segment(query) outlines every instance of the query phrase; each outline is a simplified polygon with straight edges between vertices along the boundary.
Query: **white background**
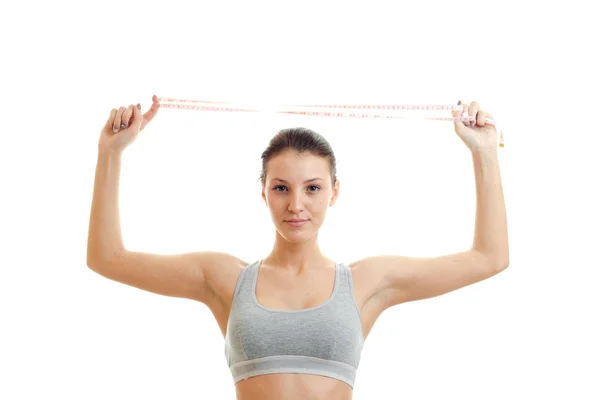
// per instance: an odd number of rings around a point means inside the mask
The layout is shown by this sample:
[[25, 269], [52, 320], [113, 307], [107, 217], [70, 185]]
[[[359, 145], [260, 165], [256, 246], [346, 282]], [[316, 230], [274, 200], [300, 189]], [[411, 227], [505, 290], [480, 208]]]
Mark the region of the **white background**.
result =
[[[5, 5], [1, 14], [1, 110], [0, 399], [235, 399], [234, 388], [224, 354], [223, 339], [209, 309], [200, 303], [152, 294], [105, 279], [86, 267], [86, 246], [99, 134], [112, 108], [141, 102], [145, 112], [153, 95], [191, 99], [285, 103], [406, 104], [449, 104], [478, 101], [504, 128], [506, 147], [498, 150], [508, 217], [511, 266], [489, 280], [436, 298], [392, 307], [380, 317], [365, 344], [354, 390], [354, 399], [599, 399], [598, 258], [598, 133], [598, 23], [591, 10], [577, 1], [563, 3], [475, 1], [451, 2], [210, 1], [138, 2], [125, 1], [75, 2], [56, 1]], [[336, 152], [342, 193], [318, 236], [324, 254], [346, 264], [378, 253], [432, 257], [465, 250], [472, 244], [475, 213], [474, 173], [471, 155], [448, 122], [302, 117], [163, 109], [123, 156], [120, 190], [120, 213], [125, 246], [131, 250], [168, 254], [207, 250], [226, 251], [251, 262], [266, 256], [273, 246], [274, 229], [257, 184], [261, 153], [278, 129], [304, 125], [324, 135]]]

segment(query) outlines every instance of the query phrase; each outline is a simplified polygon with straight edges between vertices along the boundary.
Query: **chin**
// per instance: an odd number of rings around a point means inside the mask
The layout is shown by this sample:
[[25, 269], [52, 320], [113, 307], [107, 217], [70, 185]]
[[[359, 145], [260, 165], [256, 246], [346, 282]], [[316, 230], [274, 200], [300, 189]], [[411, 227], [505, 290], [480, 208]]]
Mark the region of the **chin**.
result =
[[311, 239], [312, 235], [311, 236], [305, 235], [299, 236], [301, 235], [282, 235], [282, 236], [287, 242], [295, 244], [302, 244], [309, 241]]
[[309, 229], [306, 225], [300, 228], [294, 228], [289, 226], [284, 222], [283, 226], [278, 230], [279, 233], [283, 238], [292, 243], [303, 243], [309, 240], [316, 234], [316, 230]]

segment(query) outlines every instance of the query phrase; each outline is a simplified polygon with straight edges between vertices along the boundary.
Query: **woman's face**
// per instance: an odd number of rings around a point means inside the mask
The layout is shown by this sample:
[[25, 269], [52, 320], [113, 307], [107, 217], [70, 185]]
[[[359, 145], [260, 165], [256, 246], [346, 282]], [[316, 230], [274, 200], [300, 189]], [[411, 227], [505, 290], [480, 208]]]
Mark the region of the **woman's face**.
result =
[[[327, 159], [307, 153], [300, 154], [292, 150], [288, 150], [272, 158], [267, 165], [266, 182], [262, 192], [262, 196], [270, 210], [272, 219], [279, 233], [289, 241], [302, 242], [311, 238], [318, 230], [324, 221], [328, 207], [333, 205], [337, 199], [339, 191], [339, 181], [332, 187], [329, 163]], [[293, 224], [292, 219], [306, 220], [298, 224]]]

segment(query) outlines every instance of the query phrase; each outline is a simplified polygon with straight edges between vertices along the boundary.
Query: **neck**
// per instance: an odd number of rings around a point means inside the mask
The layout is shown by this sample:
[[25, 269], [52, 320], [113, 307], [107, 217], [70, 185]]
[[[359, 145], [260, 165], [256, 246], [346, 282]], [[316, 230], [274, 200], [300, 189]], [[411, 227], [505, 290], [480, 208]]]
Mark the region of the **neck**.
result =
[[285, 239], [276, 230], [276, 235], [275, 244], [270, 254], [262, 261], [274, 267], [280, 268], [284, 270], [295, 271], [299, 273], [309, 269], [322, 268], [324, 263], [328, 260], [322, 253], [317, 242], [318, 232], [313, 235], [309, 240], [301, 243], [292, 243]]

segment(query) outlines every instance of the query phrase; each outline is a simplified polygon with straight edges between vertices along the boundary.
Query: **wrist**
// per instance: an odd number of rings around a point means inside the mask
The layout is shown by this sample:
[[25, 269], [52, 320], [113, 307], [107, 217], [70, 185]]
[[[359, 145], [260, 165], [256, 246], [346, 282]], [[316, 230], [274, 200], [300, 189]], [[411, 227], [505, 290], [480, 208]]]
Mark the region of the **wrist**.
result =
[[498, 153], [497, 149], [494, 147], [492, 148], [488, 148], [473, 150], [472, 152], [472, 156], [474, 157], [487, 158], [496, 158], [498, 157]]
[[98, 152], [99, 156], [116, 157], [121, 157], [121, 156], [123, 152], [122, 150], [117, 150], [109, 148], [104, 147], [99, 145], [98, 148]]

